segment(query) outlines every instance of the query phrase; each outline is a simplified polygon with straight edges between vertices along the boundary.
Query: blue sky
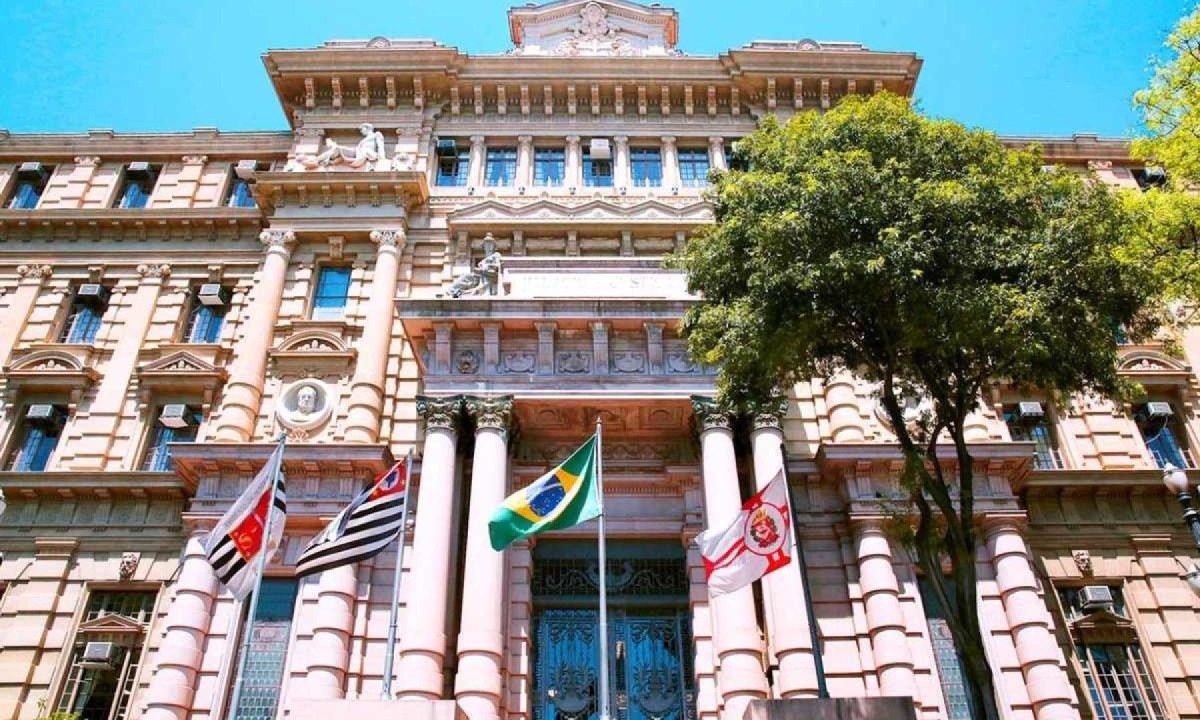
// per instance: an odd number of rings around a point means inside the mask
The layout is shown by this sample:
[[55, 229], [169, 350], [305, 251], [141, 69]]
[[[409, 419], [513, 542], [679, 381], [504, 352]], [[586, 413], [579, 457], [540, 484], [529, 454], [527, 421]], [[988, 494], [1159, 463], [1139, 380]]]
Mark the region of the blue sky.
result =
[[[15, 131], [81, 131], [92, 128], [138, 131], [184, 130], [203, 125], [233, 130], [286, 128], [285, 120], [261, 64], [260, 53], [269, 48], [312, 47], [330, 38], [429, 37], [470, 52], [500, 52], [510, 47], [505, 12], [511, 3], [497, 0], [359, 0], [335, 2], [328, 0], [2, 0], [0, 8], [0, 127]], [[1176, 20], [1194, 5], [1178, 0], [681, 0], [664, 3], [680, 11], [680, 48], [692, 54], [712, 54], [757, 39], [850, 40], [878, 50], [914, 51], [926, 61], [916, 91], [924, 111], [1007, 134], [1059, 135], [1082, 131], [1125, 137], [1137, 128], [1130, 95], [1147, 82], [1149, 61]]]

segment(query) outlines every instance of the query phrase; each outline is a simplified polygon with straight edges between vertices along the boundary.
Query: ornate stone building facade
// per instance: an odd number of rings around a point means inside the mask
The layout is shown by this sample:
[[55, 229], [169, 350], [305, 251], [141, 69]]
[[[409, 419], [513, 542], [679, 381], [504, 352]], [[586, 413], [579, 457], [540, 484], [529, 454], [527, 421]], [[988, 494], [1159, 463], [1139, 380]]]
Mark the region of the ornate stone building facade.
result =
[[[922, 64], [913, 53], [876, 52], [852, 43], [756, 42], [711, 58], [681, 52], [674, 9], [619, 0], [563, 0], [509, 10], [512, 51], [479, 56], [425, 40], [332, 41], [316, 49], [269, 51], [263, 61], [293, 129], [278, 133], [0, 134], [0, 484], [9, 502], [0, 524], [0, 718], [29, 719], [62, 710], [95, 719], [191, 720], [359, 715], [520, 720], [595, 718], [595, 524], [589, 524], [496, 553], [488, 545], [485, 520], [501, 499], [557, 462], [604, 421], [616, 710], [622, 720], [738, 720], [750, 698], [814, 697], [819, 681], [804, 605], [814, 607], [827, 686], [834, 697], [908, 696], [917, 718], [969, 718], [960, 666], [915, 565], [886, 529], [901, 462], [868, 386], [842, 375], [798, 384], [783, 405], [743, 418], [711, 406], [714, 370], [688, 358], [678, 320], [695, 298], [661, 259], [712, 218], [704, 182], [760, 117], [826, 109], [848, 94], [912, 93]], [[1006, 718], [1200, 718], [1200, 605], [1181, 575], [1197, 554], [1157, 468], [1195, 465], [1200, 334], [1192, 330], [1178, 355], [1163, 345], [1123, 345], [1123, 371], [1146, 386], [1146, 401], [1125, 407], [1100, 398], [1054, 399], [998, 386], [970, 428], [981, 484], [980, 606]], [[407, 704], [379, 702], [395, 554], [297, 582], [292, 567], [301, 548], [372, 476], [412, 449], [419, 459], [414, 521], [408, 533], [395, 691]], [[811, 590], [806, 598], [796, 566], [710, 602], [694, 535], [731, 519], [741, 501], [787, 464]], [[271, 561], [255, 627], [216, 580], [201, 551], [206, 533], [264, 463], [278, 432], [288, 433], [286, 544]], [[1120, 142], [1082, 136], [1041, 140], [1047, 158], [1128, 187], [1152, 181]], [[253, 638], [244, 701], [229, 708], [238, 636]]]

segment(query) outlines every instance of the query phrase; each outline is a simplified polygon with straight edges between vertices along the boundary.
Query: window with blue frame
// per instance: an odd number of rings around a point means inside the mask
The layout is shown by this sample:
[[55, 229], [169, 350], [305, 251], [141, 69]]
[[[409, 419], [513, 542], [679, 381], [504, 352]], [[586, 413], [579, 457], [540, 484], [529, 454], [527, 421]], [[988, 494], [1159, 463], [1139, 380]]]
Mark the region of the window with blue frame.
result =
[[35, 418], [31, 418], [27, 412], [18, 428], [21, 435], [10, 456], [6, 469], [19, 472], [41, 472], [45, 470], [61, 436], [66, 420], [66, 411], [63, 406], [49, 406], [49, 411], [41, 413]]
[[[1190, 468], [1195, 466], [1188, 447], [1186, 432], [1179, 421], [1171, 403], [1161, 402], [1142, 403], [1135, 409], [1134, 418], [1143, 439], [1156, 465], [1161, 468], [1169, 464], [1178, 468]], [[1166, 413], [1161, 410], [1169, 409]]]
[[7, 204], [8, 209], [35, 209], [38, 204], [47, 184], [53, 168], [47, 168], [38, 163], [26, 163], [21, 166], [16, 175], [15, 183]]
[[[956, 647], [946, 619], [946, 612], [928, 578], [922, 576], [918, 580], [918, 588], [926, 615], [936, 665], [945, 700], [948, 720], [971, 720], [976, 717], [970, 679], [966, 672], [960, 655]], [[954, 598], [954, 583], [947, 577], [944, 581], [947, 595]]]
[[456, 148], [449, 152], [443, 152], [439, 151], [437, 161], [437, 171], [435, 181], [436, 186], [451, 187], [465, 187], [468, 183], [470, 160], [470, 151], [466, 148]]
[[98, 290], [94, 284], [84, 284], [77, 287], [59, 336], [59, 342], [74, 344], [90, 344], [95, 340], [108, 304], [107, 288], [100, 286]]
[[534, 148], [534, 184], [538, 186], [562, 186], [565, 178], [565, 150], [558, 148]]
[[249, 653], [246, 659], [241, 696], [237, 705], [229, 715], [230, 720], [274, 720], [277, 714], [287, 653], [298, 589], [298, 581], [293, 578], [264, 578], [262, 582], [253, 626], [243, 631], [249, 633]]
[[146, 207], [154, 187], [157, 176], [157, 168], [144, 163], [131, 163], [124, 171], [121, 187], [113, 206], [122, 209], [138, 209]]
[[251, 185], [249, 181], [234, 175], [231, 179], [226, 199], [225, 205], [231, 207], [252, 208], [257, 206], [252, 192]]
[[710, 166], [708, 151], [702, 149], [682, 148], [678, 150], [680, 178], [682, 185], [686, 187], [701, 187], [706, 185]]
[[660, 148], [632, 148], [630, 152], [630, 168], [632, 185], [637, 187], [662, 186], [662, 165]]
[[172, 467], [169, 443], [189, 443], [195, 441], [201, 420], [201, 412], [189, 406], [167, 405], [158, 409], [142, 465], [142, 470], [158, 472], [169, 471]]
[[322, 320], [339, 319], [343, 318], [348, 297], [351, 273], [351, 268], [344, 266], [326, 266], [319, 269], [311, 316], [314, 320]]
[[516, 148], [488, 148], [486, 152], [485, 177], [485, 186], [511, 186], [515, 182], [517, 162], [517, 152]]
[[586, 145], [582, 152], [582, 170], [584, 185], [590, 187], [611, 187], [613, 183], [613, 166], [611, 158], [593, 158]]
[[1039, 469], [1061, 469], [1063, 465], [1053, 429], [1044, 415], [1036, 414], [1022, 414], [1019, 406], [1006, 406], [1004, 410], [1004, 419], [1013, 441], [1034, 442], [1034, 466]]
[[226, 303], [218, 304], [207, 304], [201, 301], [197, 290], [192, 292], [188, 316], [184, 329], [184, 337], [188, 343], [204, 343], [209, 344], [219, 342], [221, 332], [228, 308]]

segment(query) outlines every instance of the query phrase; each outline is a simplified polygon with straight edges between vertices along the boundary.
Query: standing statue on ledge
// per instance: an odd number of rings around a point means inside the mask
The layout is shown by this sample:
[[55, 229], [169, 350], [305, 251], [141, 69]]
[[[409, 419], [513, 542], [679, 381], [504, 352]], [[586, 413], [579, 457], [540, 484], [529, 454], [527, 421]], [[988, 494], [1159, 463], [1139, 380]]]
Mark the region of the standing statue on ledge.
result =
[[475, 269], [458, 276], [445, 294], [452, 298], [459, 298], [468, 296], [489, 295], [495, 296], [500, 294], [500, 277], [502, 269], [502, 256], [496, 248], [496, 244], [492, 234], [488, 232], [483, 242], [484, 257], [477, 263]]
[[299, 155], [295, 161], [304, 168], [310, 170], [324, 168], [335, 165], [344, 164], [356, 169], [373, 170], [377, 168], [390, 169], [386, 155], [384, 136], [369, 123], [365, 123], [359, 126], [359, 130], [363, 137], [353, 149], [339, 145], [332, 137], [325, 140], [325, 150], [316, 155]]

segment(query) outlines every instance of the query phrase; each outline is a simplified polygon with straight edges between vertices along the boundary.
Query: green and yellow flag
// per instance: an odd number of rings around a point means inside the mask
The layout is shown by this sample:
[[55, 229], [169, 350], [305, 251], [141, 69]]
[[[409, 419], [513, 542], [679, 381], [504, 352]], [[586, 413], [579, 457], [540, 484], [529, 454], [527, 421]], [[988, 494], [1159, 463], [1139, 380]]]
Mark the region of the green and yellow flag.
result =
[[489, 522], [489, 534], [492, 547], [499, 552], [516, 540], [544, 531], [568, 528], [598, 516], [601, 508], [596, 472], [596, 437], [592, 436], [564, 462], [526, 487], [508, 497], [493, 514]]

